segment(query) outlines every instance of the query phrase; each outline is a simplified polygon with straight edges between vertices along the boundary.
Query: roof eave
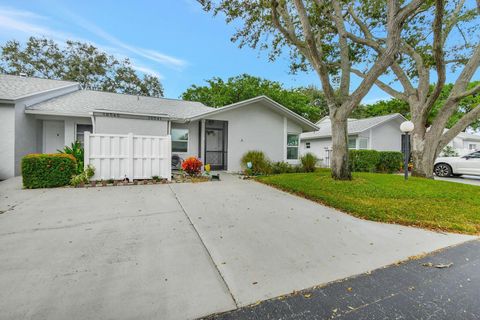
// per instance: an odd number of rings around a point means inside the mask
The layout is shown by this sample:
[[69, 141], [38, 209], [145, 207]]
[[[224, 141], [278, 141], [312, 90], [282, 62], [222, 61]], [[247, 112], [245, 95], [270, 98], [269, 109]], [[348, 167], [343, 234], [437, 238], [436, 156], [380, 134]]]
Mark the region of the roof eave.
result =
[[49, 89], [41, 91], [39, 91], [23, 95], [12, 98], [4, 99], [0, 99], [0, 101], [9, 101], [9, 103], [16, 103], [16, 102], [27, 98], [31, 98], [36, 96], [53, 92], [60, 90], [66, 89], [68, 88], [79, 87], [79, 83], [74, 83], [63, 86]]
[[193, 121], [203, 119], [209, 116], [224, 112], [231, 110], [248, 105], [255, 102], [262, 101], [262, 100], [267, 102], [281, 111], [285, 113], [296, 120], [302, 124], [302, 129], [312, 130], [316, 130], [320, 129], [316, 125], [285, 107], [271, 99], [265, 96], [260, 96], [242, 101], [235, 103], [213, 110], [188, 118], [188, 120]]

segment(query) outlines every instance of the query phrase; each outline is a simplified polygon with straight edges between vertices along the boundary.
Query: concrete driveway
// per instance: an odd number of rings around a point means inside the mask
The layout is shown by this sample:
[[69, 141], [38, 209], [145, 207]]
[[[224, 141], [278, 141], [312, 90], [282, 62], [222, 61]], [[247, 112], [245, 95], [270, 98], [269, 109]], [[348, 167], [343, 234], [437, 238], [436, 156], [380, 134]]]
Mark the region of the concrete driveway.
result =
[[464, 176], [456, 177], [439, 177], [435, 176], [434, 178], [435, 180], [439, 180], [453, 182], [465, 184], [480, 186], [480, 176], [474, 176], [462, 175]]
[[189, 319], [232, 309], [266, 299], [378, 268], [412, 256], [469, 240], [474, 237], [437, 233], [413, 228], [364, 221], [306, 200], [251, 181], [245, 181], [223, 174], [224, 182], [78, 189], [21, 190], [19, 178], [0, 182], [0, 263], [0, 319], [129, 319], [133, 318], [158, 319]]

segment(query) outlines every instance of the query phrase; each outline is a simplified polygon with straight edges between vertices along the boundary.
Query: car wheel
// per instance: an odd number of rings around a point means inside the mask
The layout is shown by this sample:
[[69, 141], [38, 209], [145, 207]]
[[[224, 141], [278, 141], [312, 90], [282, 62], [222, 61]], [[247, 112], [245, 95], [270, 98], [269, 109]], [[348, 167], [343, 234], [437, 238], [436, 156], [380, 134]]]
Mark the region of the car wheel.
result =
[[434, 172], [437, 176], [442, 177], [448, 177], [452, 175], [452, 171], [451, 167], [447, 164], [443, 163], [441, 163], [434, 166]]

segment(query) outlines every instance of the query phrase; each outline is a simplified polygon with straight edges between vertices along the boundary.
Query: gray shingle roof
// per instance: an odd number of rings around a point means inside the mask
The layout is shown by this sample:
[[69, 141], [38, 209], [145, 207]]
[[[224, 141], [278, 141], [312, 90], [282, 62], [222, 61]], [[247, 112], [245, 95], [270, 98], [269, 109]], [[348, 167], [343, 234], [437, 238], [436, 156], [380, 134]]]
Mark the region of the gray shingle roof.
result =
[[88, 90], [80, 90], [33, 105], [27, 107], [27, 110], [43, 112], [52, 112], [66, 115], [87, 116], [95, 110], [105, 110], [134, 113], [153, 114], [165, 114], [172, 118], [177, 118], [184, 119], [213, 110], [215, 108], [210, 108], [199, 102], [193, 102], [180, 100], [140, 96], [105, 92]]
[[[348, 119], [348, 134], [357, 134], [369, 129], [377, 125], [395, 118], [400, 117], [404, 118], [400, 114], [396, 113], [394, 114], [362, 119]], [[330, 118], [326, 118], [319, 122], [318, 121], [319, 131], [309, 132], [301, 134], [301, 139], [312, 139], [330, 137], [332, 134]]]
[[0, 99], [7, 100], [15, 100], [32, 95], [50, 90], [58, 89], [69, 86], [78, 85], [78, 83], [74, 82], [27, 77], [0, 74]]
[[473, 134], [465, 132], [460, 132], [457, 137], [461, 138], [465, 140], [471, 140], [480, 141], [480, 135], [476, 134]]

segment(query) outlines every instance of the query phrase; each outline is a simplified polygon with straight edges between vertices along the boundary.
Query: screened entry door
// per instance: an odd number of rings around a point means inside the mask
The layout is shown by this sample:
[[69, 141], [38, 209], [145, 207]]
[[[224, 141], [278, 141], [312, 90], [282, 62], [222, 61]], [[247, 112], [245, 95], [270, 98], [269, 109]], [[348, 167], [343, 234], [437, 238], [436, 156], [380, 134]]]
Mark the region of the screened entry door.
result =
[[215, 127], [207, 125], [205, 129], [205, 141], [206, 139], [205, 148], [205, 163], [211, 165], [212, 170], [227, 170], [227, 162], [226, 164], [227, 155], [226, 122], [223, 123], [215, 123]]

